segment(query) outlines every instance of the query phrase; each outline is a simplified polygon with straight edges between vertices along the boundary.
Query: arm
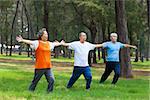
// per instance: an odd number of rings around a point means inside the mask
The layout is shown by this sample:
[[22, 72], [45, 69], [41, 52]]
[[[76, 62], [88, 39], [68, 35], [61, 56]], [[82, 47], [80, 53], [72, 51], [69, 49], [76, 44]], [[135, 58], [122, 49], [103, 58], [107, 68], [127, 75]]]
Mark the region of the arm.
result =
[[97, 48], [103, 47], [103, 44], [95, 44], [96, 45], [96, 49]]
[[18, 42], [22, 42], [30, 45], [33, 45], [31, 40], [29, 40], [23, 39], [21, 35], [20, 35], [16, 37], [16, 39]]
[[137, 49], [137, 47], [132, 45], [126, 44], [124, 44], [124, 47], [128, 48], [132, 47], [131, 48]]
[[62, 46], [64, 46], [68, 47], [69, 45], [69, 43], [65, 43], [65, 41], [63, 40], [60, 42]]

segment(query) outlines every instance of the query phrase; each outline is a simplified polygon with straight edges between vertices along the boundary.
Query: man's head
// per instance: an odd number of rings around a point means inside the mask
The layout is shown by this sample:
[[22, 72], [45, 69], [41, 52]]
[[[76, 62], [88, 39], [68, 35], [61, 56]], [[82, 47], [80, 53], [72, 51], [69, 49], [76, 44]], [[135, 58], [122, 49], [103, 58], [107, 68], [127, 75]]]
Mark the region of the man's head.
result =
[[110, 38], [112, 42], [116, 42], [118, 37], [117, 33], [111, 33], [110, 36]]
[[38, 39], [43, 41], [47, 41], [48, 39], [48, 34], [46, 30], [46, 28], [42, 28], [38, 33]]
[[83, 43], [86, 41], [87, 37], [86, 33], [85, 32], [81, 32], [79, 35], [80, 42]]

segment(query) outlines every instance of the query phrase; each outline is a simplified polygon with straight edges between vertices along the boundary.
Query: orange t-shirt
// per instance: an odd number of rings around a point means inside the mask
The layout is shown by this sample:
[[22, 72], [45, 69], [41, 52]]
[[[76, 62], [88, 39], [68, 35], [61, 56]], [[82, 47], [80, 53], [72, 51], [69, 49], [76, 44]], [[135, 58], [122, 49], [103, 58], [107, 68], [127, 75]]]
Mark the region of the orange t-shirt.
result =
[[36, 59], [35, 66], [36, 69], [42, 69], [51, 68], [52, 67], [51, 60], [51, 54], [50, 45], [48, 41], [46, 42], [45, 43], [39, 40], [39, 43], [38, 47], [35, 51], [35, 55]]

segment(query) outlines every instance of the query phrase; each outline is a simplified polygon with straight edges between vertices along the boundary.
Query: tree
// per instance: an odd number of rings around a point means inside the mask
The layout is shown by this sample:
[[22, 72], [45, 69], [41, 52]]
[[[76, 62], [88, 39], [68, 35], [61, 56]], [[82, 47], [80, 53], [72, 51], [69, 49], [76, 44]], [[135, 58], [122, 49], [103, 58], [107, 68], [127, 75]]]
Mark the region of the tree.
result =
[[[49, 4], [48, 0], [44, 0], [44, 19], [43, 17], [44, 26], [47, 30], [47, 32], [49, 32], [48, 29], [48, 21], [49, 23], [48, 17], [49, 13], [48, 8], [48, 2]], [[47, 38], [50, 39], [50, 38], [51, 37]], [[49, 34], [49, 36], [50, 36], [50, 35]]]
[[14, 30], [13, 32], [14, 28], [15, 21], [18, 11], [19, 1], [21, 0], [17, 0], [16, 4], [17, 6], [16, 7], [16, 11], [12, 22], [12, 26], [11, 29], [12, 27], [11, 31], [12, 29], [11, 36], [10, 40], [11, 38], [10, 42], [11, 41], [10, 54], [9, 53], [10, 57], [12, 55], [12, 51], [13, 41], [13, 36]]
[[148, 18], [148, 22], [147, 20], [148, 24], [148, 41], [147, 54], [146, 60], [149, 61], [150, 53], [150, 0], [147, 0], [147, 12], [148, 16], [147, 14]]
[[0, 31], [1, 39], [1, 46], [2, 44], [1, 50], [1, 54], [3, 54], [4, 44], [5, 46], [6, 55], [8, 55], [8, 51], [9, 47], [8, 49], [9, 42], [9, 38], [11, 31], [10, 33], [11, 28], [10, 27], [10, 23], [9, 25], [11, 18], [11, 13], [9, 13], [13, 10], [11, 10], [13, 2], [14, 1], [7, 0], [5, 1], [0, 1], [0, 10], [1, 20], [0, 18], [1, 26], [0, 24], [1, 28], [0, 26], [1, 31], [0, 29], [1, 33]]
[[[74, 0], [76, 1], [72, 2], [72, 4], [74, 8], [76, 13], [78, 14], [79, 18], [79, 19], [84, 27], [86, 27], [90, 32], [91, 42], [94, 43], [95, 43], [96, 35], [98, 31], [97, 29], [97, 25], [99, 21], [102, 17], [104, 10], [102, 6], [99, 1], [94, 1], [90, 0], [90, 1]], [[90, 54], [88, 55], [93, 55], [93, 63], [97, 63], [96, 58], [96, 49], [94, 49], [92, 53], [94, 54]], [[91, 62], [90, 60], [89, 58], [89, 62]], [[88, 57], [91, 58], [91, 56]]]
[[[116, 0], [115, 3], [116, 20], [116, 29], [119, 36], [119, 40], [124, 43], [129, 43], [128, 37], [128, 33], [127, 24], [125, 13], [125, 0]], [[121, 76], [123, 77], [130, 78], [128, 77], [133, 77], [131, 67], [132, 69], [131, 65], [130, 56], [130, 50], [127, 48], [123, 48], [125, 49], [122, 49], [120, 54], [121, 62]]]
[[[27, 30], [28, 34], [27, 35], [27, 39], [30, 39], [30, 34], [32, 38], [34, 35], [32, 34], [34, 34], [32, 29], [32, 25], [29, 13], [29, 11], [28, 11], [24, 0], [21, 0], [23, 8], [24, 8], [25, 15], [27, 20]], [[27, 44], [27, 48], [28, 58], [30, 55], [30, 51], [29, 50], [30, 46], [28, 45]], [[32, 50], [31, 53], [32, 55]]]

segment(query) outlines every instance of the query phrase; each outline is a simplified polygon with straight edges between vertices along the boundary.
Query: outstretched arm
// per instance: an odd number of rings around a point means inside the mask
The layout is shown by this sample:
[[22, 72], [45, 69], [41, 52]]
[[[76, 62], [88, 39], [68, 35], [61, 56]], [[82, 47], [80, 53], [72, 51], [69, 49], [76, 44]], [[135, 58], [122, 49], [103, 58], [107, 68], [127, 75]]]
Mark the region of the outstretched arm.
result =
[[65, 41], [63, 40], [60, 42], [62, 46], [64, 46], [68, 47], [69, 45], [69, 43], [65, 43]]
[[30, 45], [34, 45], [31, 43], [34, 43], [30, 40], [23, 39], [21, 35], [18, 36], [16, 36], [16, 40], [19, 42], [22, 42]]
[[137, 49], [137, 47], [129, 44], [125, 44], [123, 45], [127, 48], [132, 48]]
[[96, 49], [97, 48], [103, 47], [103, 44], [95, 44], [96, 45]]

